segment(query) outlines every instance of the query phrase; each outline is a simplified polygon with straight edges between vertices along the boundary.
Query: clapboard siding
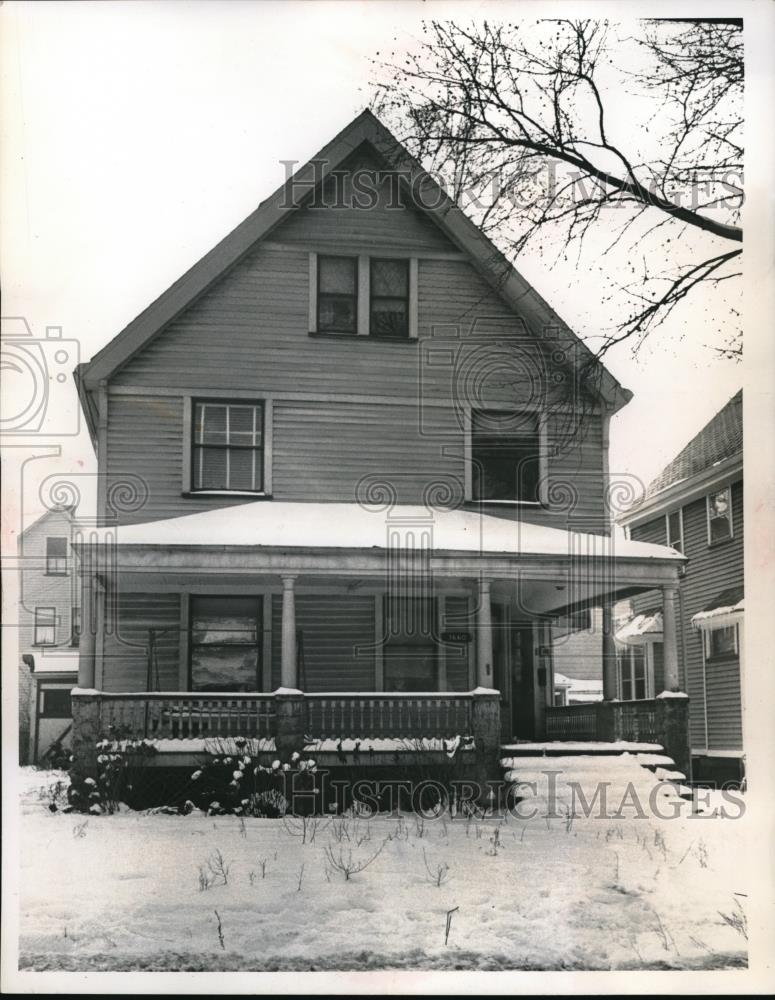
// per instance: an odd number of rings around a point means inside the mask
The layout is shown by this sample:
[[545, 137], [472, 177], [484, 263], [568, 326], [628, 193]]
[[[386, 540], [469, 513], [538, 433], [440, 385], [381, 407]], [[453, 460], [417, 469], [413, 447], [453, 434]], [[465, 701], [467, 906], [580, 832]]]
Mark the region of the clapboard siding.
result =
[[742, 750], [742, 721], [740, 671], [739, 661], [735, 660], [707, 661], [706, 668], [707, 702], [708, 724], [708, 750]]
[[[462, 501], [464, 482], [464, 437], [460, 412], [454, 407], [386, 403], [302, 402], [278, 399], [273, 406], [272, 498], [279, 501], [356, 502], [370, 480], [390, 481], [399, 503], [423, 503], [436, 484], [447, 484], [452, 502]], [[184, 439], [183, 397], [116, 395], [109, 398], [107, 489], [108, 501], [119, 482], [140, 480], [147, 498], [143, 504], [114, 511], [121, 522], [127, 523], [172, 517], [245, 502], [244, 498], [184, 496], [182, 480]], [[557, 509], [519, 509], [520, 516], [531, 522], [588, 530], [601, 530], [603, 498], [602, 441], [600, 419], [590, 415], [582, 437], [568, 436], [562, 414], [549, 418], [549, 476], [559, 495]], [[563, 505], [567, 485], [575, 496], [572, 510]], [[515, 515], [515, 511], [497, 508], [494, 513]]]
[[[296, 594], [296, 623], [300, 657], [304, 658], [299, 670], [299, 684], [308, 692], [367, 691], [375, 689], [375, 600], [373, 596], [344, 594], [326, 595]], [[279, 688], [281, 676], [282, 595], [272, 595], [272, 688]]]
[[147, 679], [149, 630], [157, 630], [156, 645], [160, 690], [178, 690], [180, 686], [179, 677], [180, 653], [180, 596], [176, 594], [119, 593], [117, 600], [117, 627], [115, 631], [105, 630], [102, 691], [147, 691]]
[[[708, 546], [706, 503], [704, 496], [683, 506], [684, 549], [689, 561], [679, 589], [679, 609], [682, 625], [679, 652], [682, 663], [682, 683], [690, 697], [690, 721], [692, 748], [696, 753], [706, 749], [737, 751], [741, 749], [741, 715], [739, 685], [739, 667], [736, 661], [728, 661], [718, 670], [729, 673], [728, 683], [724, 683], [714, 674], [713, 689], [706, 692], [707, 670], [703, 672], [702, 634], [692, 627], [690, 620], [724, 590], [744, 584], [743, 559], [744, 536], [743, 513], [743, 480], [732, 484], [733, 539], [718, 546]], [[665, 544], [665, 517], [661, 517], [633, 528], [631, 533], [634, 540]], [[633, 599], [635, 611], [661, 605], [661, 595], [657, 592], [650, 592]], [[708, 711], [706, 740], [706, 698]]]

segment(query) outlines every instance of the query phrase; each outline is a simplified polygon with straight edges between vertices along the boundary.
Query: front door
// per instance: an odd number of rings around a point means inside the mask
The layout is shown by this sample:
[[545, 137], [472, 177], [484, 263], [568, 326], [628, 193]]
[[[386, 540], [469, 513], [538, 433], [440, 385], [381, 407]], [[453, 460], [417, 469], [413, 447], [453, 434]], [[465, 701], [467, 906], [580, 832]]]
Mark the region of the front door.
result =
[[511, 630], [511, 654], [512, 671], [511, 684], [511, 709], [512, 735], [516, 738], [532, 740], [535, 736], [535, 714], [534, 710], [535, 692], [533, 649], [533, 629], [531, 624], [515, 624]]

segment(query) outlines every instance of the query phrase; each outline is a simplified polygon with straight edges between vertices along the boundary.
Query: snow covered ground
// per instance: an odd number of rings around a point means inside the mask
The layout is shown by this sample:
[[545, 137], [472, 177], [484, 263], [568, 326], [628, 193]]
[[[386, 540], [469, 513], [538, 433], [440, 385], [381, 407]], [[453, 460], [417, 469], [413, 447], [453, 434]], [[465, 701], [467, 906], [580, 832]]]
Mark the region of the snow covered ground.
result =
[[[745, 819], [687, 815], [676, 819], [636, 818], [631, 807], [608, 819], [569, 817], [567, 787], [558, 797], [557, 818], [546, 818], [545, 760], [513, 758], [512, 767], [527, 780], [539, 779], [535, 793], [520, 804], [520, 811], [539, 815], [417, 820], [413, 816], [323, 820], [303, 838], [300, 821], [130, 813], [88, 817], [49, 811], [50, 785], [63, 776], [25, 769], [22, 775], [20, 963], [21, 969], [174, 970], [443, 969], [710, 969], [746, 966], [745, 906], [747, 889], [736, 866], [744, 847]], [[630, 758], [612, 772], [608, 809], [631, 778], [637, 791], [648, 793], [655, 779]], [[586, 787], [589, 797], [603, 765], [586, 762]], [[368, 863], [347, 879], [340, 865]], [[228, 871], [218, 876], [219, 856]], [[717, 794], [709, 806], [723, 803]]]

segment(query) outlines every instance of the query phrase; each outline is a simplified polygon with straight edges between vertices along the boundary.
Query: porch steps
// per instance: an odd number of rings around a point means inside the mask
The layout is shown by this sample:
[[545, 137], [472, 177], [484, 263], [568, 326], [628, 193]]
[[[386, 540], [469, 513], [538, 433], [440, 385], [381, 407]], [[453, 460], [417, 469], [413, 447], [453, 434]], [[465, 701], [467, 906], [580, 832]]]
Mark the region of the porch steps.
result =
[[548, 787], [550, 771], [556, 775], [555, 782], [560, 796], [574, 784], [591, 792], [596, 783], [603, 781], [613, 790], [624, 794], [629, 784], [647, 793], [662, 782], [666, 798], [691, 799], [692, 791], [685, 783], [686, 777], [659, 745], [633, 742], [599, 743], [551, 741], [543, 743], [517, 742], [502, 745], [500, 763], [507, 783], [514, 785], [527, 781]]

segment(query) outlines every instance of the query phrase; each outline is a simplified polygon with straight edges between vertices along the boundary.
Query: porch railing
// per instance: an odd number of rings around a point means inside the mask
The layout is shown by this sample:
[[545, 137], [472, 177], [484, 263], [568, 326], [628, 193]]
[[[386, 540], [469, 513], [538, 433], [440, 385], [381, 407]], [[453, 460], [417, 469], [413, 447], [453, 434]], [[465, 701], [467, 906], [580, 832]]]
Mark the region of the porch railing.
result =
[[600, 741], [626, 741], [650, 743], [662, 743], [662, 733], [657, 718], [657, 699], [617, 702], [596, 702], [580, 705], [546, 707], [546, 732], [548, 740]]
[[100, 696], [99, 728], [103, 735], [114, 734], [120, 738], [187, 739], [240, 736], [258, 738], [273, 736], [275, 731], [275, 705], [273, 696], [264, 694], [214, 695], [200, 694], [136, 693], [106, 694]]
[[315, 738], [338, 738], [344, 736], [355, 736], [362, 739], [397, 738], [450, 738], [458, 735], [467, 736], [473, 734], [472, 694], [443, 694], [305, 694], [306, 732]]
[[[127, 739], [165, 739], [184, 740], [220, 737], [272, 738], [278, 734], [277, 703], [275, 694], [113, 693], [100, 692], [98, 698], [98, 730], [101, 735]], [[300, 720], [304, 735], [314, 739], [445, 738], [473, 735], [473, 693], [404, 694], [394, 693], [305, 694], [300, 696], [302, 707]]]

